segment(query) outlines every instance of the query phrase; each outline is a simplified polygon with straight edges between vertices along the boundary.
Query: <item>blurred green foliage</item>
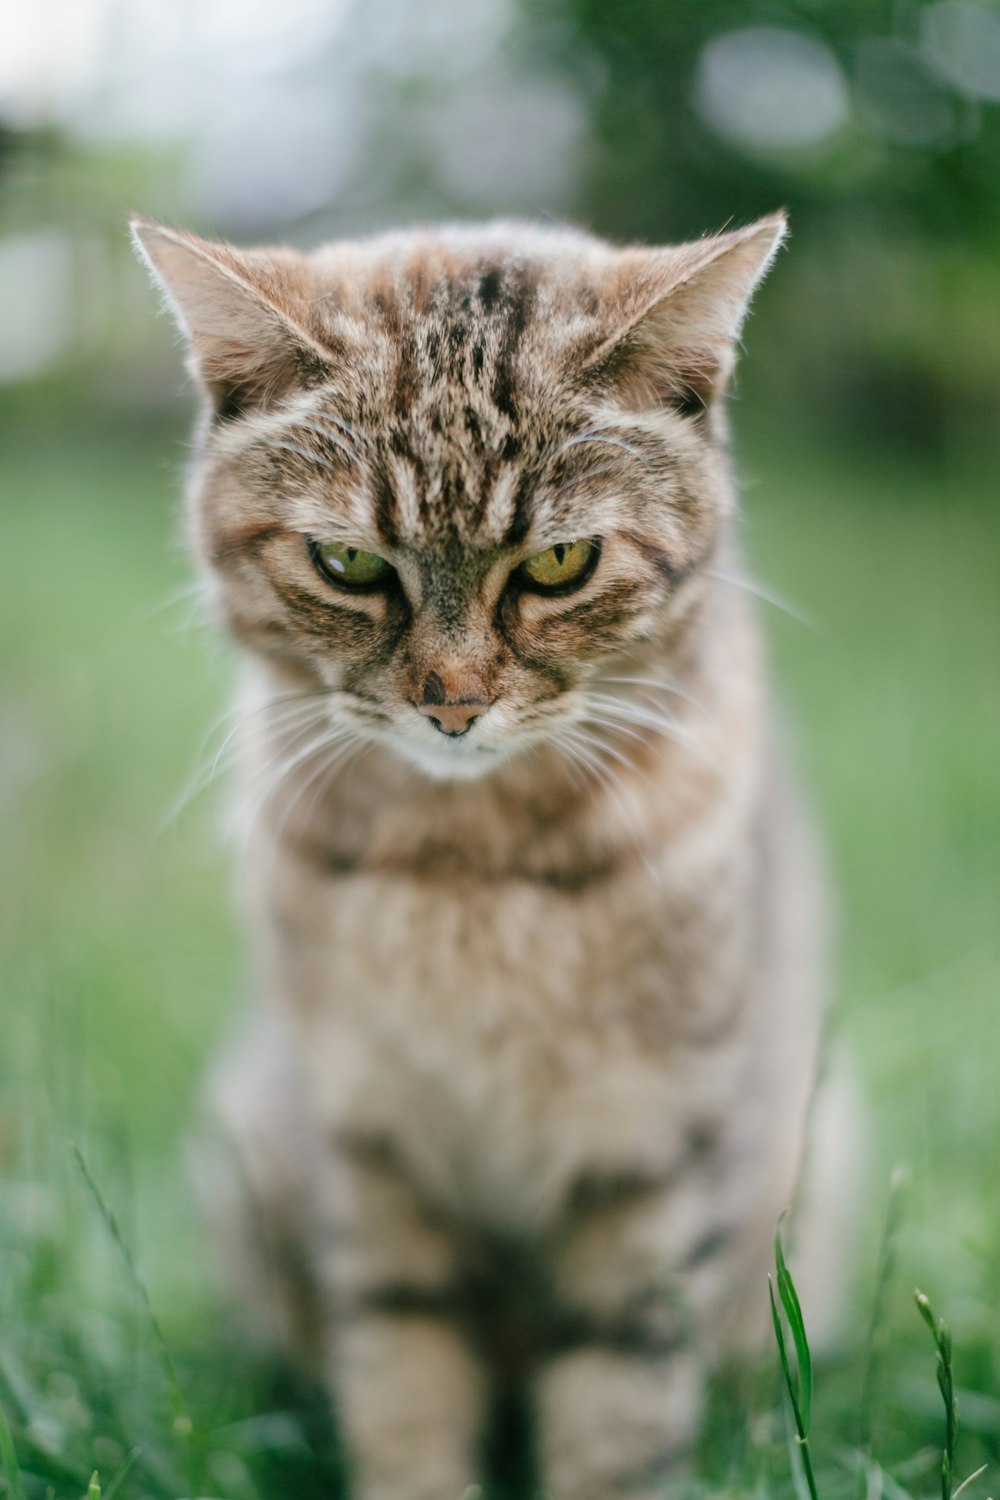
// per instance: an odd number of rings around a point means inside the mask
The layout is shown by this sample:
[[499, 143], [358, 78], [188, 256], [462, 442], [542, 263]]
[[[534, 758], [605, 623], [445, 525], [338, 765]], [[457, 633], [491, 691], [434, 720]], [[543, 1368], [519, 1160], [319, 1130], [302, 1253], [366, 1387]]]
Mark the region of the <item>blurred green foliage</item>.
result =
[[[804, 421], [832, 436], [903, 444], [940, 459], [997, 457], [1000, 341], [1000, 12], [996, 8], [890, 0], [625, 0], [522, 0], [522, 46], [536, 61], [540, 54], [586, 91], [588, 121], [579, 192], [580, 213], [602, 233], [654, 242], [692, 236], [786, 205], [792, 220], [791, 254], [773, 271], [762, 350], [754, 337], [756, 380]], [[810, 139], [810, 87], [815, 111], [842, 108], [827, 132]], [[995, 51], [978, 59], [995, 70], [991, 100], [980, 96], [991, 84], [973, 71], [985, 38]]]

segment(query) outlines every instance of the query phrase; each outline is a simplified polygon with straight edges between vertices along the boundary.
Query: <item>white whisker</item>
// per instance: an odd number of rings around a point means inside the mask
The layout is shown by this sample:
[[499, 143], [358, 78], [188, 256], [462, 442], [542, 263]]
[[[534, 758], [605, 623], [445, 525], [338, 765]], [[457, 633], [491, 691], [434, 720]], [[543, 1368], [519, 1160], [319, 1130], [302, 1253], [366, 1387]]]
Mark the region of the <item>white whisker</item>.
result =
[[333, 470], [334, 465], [318, 454], [299, 445], [282, 441], [274, 441], [267, 443], [269, 448], [287, 451], [303, 458], [325, 469]]
[[822, 633], [817, 623], [808, 615], [800, 611], [778, 594], [744, 577], [715, 569], [705, 569], [706, 576], [742, 590], [783, 612], [802, 626], [818, 634]]
[[622, 733], [625, 725], [649, 729], [693, 753], [705, 764], [723, 776], [723, 769], [717, 759], [707, 748], [702, 737], [667, 713], [615, 696], [590, 693], [588, 697], [588, 719]]
[[197, 580], [170, 593], [158, 603], [149, 607], [140, 617], [143, 624], [193, 598], [196, 602], [196, 609], [190, 613], [186, 622], [186, 628], [197, 618], [197, 609], [206, 604], [211, 594], [209, 586], [202, 580]]
[[[299, 420], [293, 426], [312, 432], [343, 452], [359, 467], [363, 467], [363, 461], [354, 447], [336, 432], [318, 422], [306, 420]], [[341, 430], [354, 437], [353, 431], [344, 423]], [[337, 426], [342, 427], [338, 421]], [[327, 420], [334, 421], [332, 418]]]
[[332, 776], [346, 764], [367, 742], [365, 736], [348, 727], [345, 734], [342, 728], [340, 736], [329, 743], [330, 754], [328, 758], [321, 760], [319, 765], [302, 783], [295, 791], [288, 802], [275, 832], [275, 842], [280, 843], [292, 813], [311, 788], [314, 792], [307, 811], [306, 822], [310, 820], [314, 808]]
[[271, 761], [264, 771], [267, 781], [257, 796], [247, 817], [247, 826], [252, 828], [273, 797], [294, 771], [324, 750], [342, 742], [349, 732], [342, 727], [327, 723], [323, 730], [303, 747], [284, 757]]
[[[610, 748], [605, 742], [590, 735], [578, 724], [564, 727], [552, 740], [555, 744], [585, 767], [604, 788], [615, 804], [640, 860], [650, 878], [656, 883], [659, 879], [658, 874], [641, 842], [634, 815], [623, 799], [611, 768], [601, 758]], [[623, 764], [633, 770], [638, 769], [627, 758], [619, 756]]]
[[630, 676], [606, 676], [602, 675], [594, 679], [595, 685], [632, 685], [652, 689], [669, 694], [707, 713], [707, 708], [701, 700], [671, 680]]
[[[175, 823], [197, 797], [207, 790], [221, 774], [249, 752], [257, 734], [275, 733], [294, 726], [309, 727], [310, 720], [317, 720], [325, 713], [321, 702], [330, 696], [328, 689], [313, 692], [284, 694], [258, 705], [248, 712], [238, 707], [227, 711], [216, 720], [203, 737], [201, 753], [204, 755], [160, 825], [160, 835]], [[234, 721], [218, 748], [209, 756], [206, 752], [207, 741], [230, 721]], [[260, 718], [265, 714], [270, 716], [268, 724], [261, 725]]]
[[649, 467], [649, 459], [643, 452], [622, 438], [595, 431], [591, 431], [573, 436], [562, 443], [552, 456], [556, 458], [570, 448], [581, 445], [596, 444], [611, 446], [623, 451]]

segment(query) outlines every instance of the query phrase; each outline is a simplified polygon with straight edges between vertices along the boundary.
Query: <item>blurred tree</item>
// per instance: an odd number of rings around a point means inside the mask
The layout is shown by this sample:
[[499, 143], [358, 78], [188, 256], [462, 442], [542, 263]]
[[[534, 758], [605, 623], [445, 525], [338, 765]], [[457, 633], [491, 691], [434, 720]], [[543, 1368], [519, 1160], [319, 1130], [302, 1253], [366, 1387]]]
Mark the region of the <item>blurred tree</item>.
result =
[[590, 102], [590, 135], [580, 180], [578, 212], [600, 232], [654, 241], [698, 234], [785, 205], [791, 212], [796, 254], [769, 296], [778, 304], [771, 347], [765, 347], [766, 388], [791, 399], [804, 390], [808, 405], [844, 424], [947, 450], [993, 438], [1000, 373], [996, 271], [1000, 238], [1000, 9], [958, 0], [867, 0], [678, 0], [521, 0], [521, 45], [584, 88]]

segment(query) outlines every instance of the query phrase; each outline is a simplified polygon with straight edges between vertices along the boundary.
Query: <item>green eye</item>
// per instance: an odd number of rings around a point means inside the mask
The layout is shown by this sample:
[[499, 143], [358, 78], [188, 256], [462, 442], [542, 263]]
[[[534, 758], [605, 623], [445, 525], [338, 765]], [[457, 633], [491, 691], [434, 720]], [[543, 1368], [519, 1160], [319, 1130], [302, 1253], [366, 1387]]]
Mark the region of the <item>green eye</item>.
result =
[[517, 570], [518, 575], [539, 590], [556, 591], [582, 586], [596, 565], [600, 549], [598, 541], [582, 539], [555, 545], [525, 560]]
[[394, 570], [388, 562], [376, 554], [340, 543], [310, 540], [309, 549], [312, 560], [318, 571], [331, 581], [345, 588], [370, 589], [384, 583], [394, 576]]

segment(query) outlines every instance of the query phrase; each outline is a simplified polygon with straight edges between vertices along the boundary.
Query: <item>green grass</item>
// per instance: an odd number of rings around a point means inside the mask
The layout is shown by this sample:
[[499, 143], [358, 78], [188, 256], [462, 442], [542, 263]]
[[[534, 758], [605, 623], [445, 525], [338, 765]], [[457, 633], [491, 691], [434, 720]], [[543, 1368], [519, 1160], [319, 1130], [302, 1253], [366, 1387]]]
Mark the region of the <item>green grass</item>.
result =
[[[218, 798], [201, 797], [165, 832], [161, 826], [196, 763], [205, 732], [223, 709], [232, 664], [210, 631], [186, 625], [190, 604], [163, 604], [189, 581], [173, 503], [184, 453], [177, 428], [106, 415], [68, 429], [27, 409], [0, 419], [0, 1085], [0, 1408], [0, 1496], [69, 1500], [89, 1494], [137, 1500], [335, 1498], [340, 1476], [334, 1438], [317, 1394], [252, 1361], [221, 1304], [192, 1204], [184, 1162], [204, 1064], [239, 1005], [245, 978], [230, 862], [218, 836]], [[1000, 932], [1000, 586], [1000, 536], [990, 475], [939, 476], [905, 460], [778, 445], [740, 411], [748, 547], [761, 579], [818, 622], [815, 632], [768, 608], [777, 671], [822, 813], [841, 910], [838, 1022], [860, 1068], [872, 1128], [858, 1287], [842, 1350], [815, 1367], [808, 1435], [819, 1500], [940, 1493], [943, 1422], [932, 1347], [913, 1306], [913, 1286], [924, 1286], [954, 1333], [950, 1367], [961, 1417], [952, 1487], [985, 1462], [966, 1500], [995, 1492], [1000, 1461], [1000, 1200], [993, 1177], [1000, 1144]], [[790, 1416], [778, 1358], [757, 1373], [736, 1372], [719, 1382], [697, 1490], [792, 1496], [803, 1475], [789, 1460]], [[878, 1249], [893, 1166], [908, 1166], [889, 1251]]]

